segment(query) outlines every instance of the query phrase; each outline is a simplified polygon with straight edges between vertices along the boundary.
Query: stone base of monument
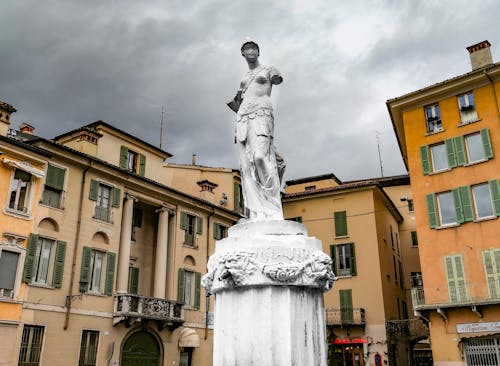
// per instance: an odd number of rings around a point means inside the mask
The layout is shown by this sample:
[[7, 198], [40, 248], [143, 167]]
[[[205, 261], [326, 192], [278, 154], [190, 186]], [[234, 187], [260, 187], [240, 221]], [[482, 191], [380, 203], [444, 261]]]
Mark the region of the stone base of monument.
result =
[[326, 356], [325, 318], [322, 292], [331, 289], [334, 279], [330, 257], [322, 252], [321, 242], [316, 238], [308, 237], [305, 227], [297, 222], [280, 221], [243, 222], [232, 227], [227, 238], [217, 242], [215, 254], [210, 257], [207, 275], [202, 279], [206, 290], [215, 295], [214, 340], [214, 366], [254, 365], [285, 366], [326, 366]]

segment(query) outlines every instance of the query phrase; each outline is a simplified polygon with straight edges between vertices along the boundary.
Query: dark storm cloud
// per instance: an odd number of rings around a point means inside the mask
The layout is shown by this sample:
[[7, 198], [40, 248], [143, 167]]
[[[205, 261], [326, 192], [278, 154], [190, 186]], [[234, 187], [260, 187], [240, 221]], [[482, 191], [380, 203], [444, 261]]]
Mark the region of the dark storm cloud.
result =
[[[35, 125], [39, 135], [51, 137], [86, 123], [101, 119], [155, 145], [159, 144], [161, 106], [166, 108], [163, 148], [175, 155], [174, 162], [190, 162], [192, 153], [198, 154], [198, 164], [237, 167], [233, 141], [233, 114], [224, 104], [235, 93], [246, 66], [238, 50], [246, 35], [255, 38], [261, 46], [261, 62], [274, 64], [283, 74], [285, 82], [272, 92], [276, 113], [276, 144], [287, 160], [287, 179], [331, 172], [346, 180], [380, 175], [376, 137], [379, 133], [385, 174], [401, 174], [404, 170], [385, 104], [386, 100], [469, 70], [466, 46], [488, 38], [491, 42], [494, 59], [498, 61], [497, 2], [485, 1], [472, 5], [465, 1], [422, 2], [364, 1], [339, 2], [321, 1], [159, 1], [9, 1], [3, 4], [0, 16], [0, 87], [0, 99], [12, 104], [19, 110], [14, 116], [14, 126], [26, 121]], [[468, 11], [451, 11], [456, 8]]]

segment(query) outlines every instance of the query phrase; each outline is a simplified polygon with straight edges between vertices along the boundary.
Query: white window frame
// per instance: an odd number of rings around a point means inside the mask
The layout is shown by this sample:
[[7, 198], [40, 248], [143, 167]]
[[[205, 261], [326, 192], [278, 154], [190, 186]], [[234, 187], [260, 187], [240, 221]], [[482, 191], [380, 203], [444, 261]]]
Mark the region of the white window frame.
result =
[[[446, 150], [446, 146], [444, 142], [439, 143], [435, 144], [429, 146], [429, 149], [431, 157], [432, 168], [432, 172], [439, 172], [446, 171], [450, 169], [449, 165], [447, 152]], [[435, 155], [433, 151], [434, 148], [439, 147], [437, 146], [445, 148], [444, 149], [445, 154], [445, 158], [446, 168], [436, 169], [436, 166]]]
[[[338, 277], [351, 277], [351, 263], [350, 258], [351, 260], [352, 253], [350, 253], [350, 244], [338, 244], [340, 245], [335, 245], [335, 247], [337, 258], [337, 266], [336, 270], [338, 271]], [[341, 265], [344, 267], [341, 270]]]
[[[456, 215], [456, 209], [455, 207], [453, 193], [450, 191], [444, 191], [446, 192], [437, 193], [436, 196], [437, 205], [439, 217], [439, 223], [441, 227], [453, 226], [458, 224], [457, 218]], [[453, 222], [447, 223], [443, 223], [443, 217], [441, 207], [441, 202], [439, 198], [441, 196], [445, 194], [447, 194], [451, 195], [452, 201], [452, 206], [453, 210], [455, 213], [455, 221]]]
[[[187, 212], [186, 213], [186, 227], [184, 237], [184, 245], [190, 247], [196, 248], [197, 246], [197, 216], [191, 213]], [[192, 236], [192, 243], [187, 243], [187, 239], [189, 235], [193, 235]], [[194, 225], [190, 225], [190, 218], [192, 218], [193, 224]], [[192, 232], [191, 234], [189, 233], [190, 229], [191, 226], [192, 228]]]
[[[475, 100], [472, 90], [468, 92], [458, 95], [457, 98], [458, 107], [461, 119], [461, 124], [465, 124], [477, 121], [478, 119]], [[460, 99], [462, 97], [464, 97], [464, 105], [461, 104]], [[473, 107], [469, 109], [462, 110], [463, 107], [469, 108], [471, 106]], [[470, 97], [472, 95], [472, 103]]]
[[[429, 105], [424, 107], [424, 114], [426, 125], [426, 131], [428, 134], [435, 133], [443, 131], [442, 123], [441, 118], [440, 108], [438, 103], [435, 104], [431, 105]], [[431, 129], [429, 123], [427, 112], [429, 109], [431, 112], [431, 116], [429, 117], [433, 118], [438, 117], [438, 119], [431, 122], [436, 124], [436, 127], [435, 125], [431, 131]], [[439, 110], [439, 117], [437, 114], [436, 110]]]
[[[94, 218], [95, 218], [101, 221], [109, 223], [112, 223], [113, 219], [112, 214], [113, 211], [112, 207], [113, 193], [114, 186], [106, 182], [100, 181], [98, 179], [97, 195], [94, 206]], [[101, 191], [101, 187], [104, 187], [109, 188], [108, 207], [107, 205], [108, 215], [108, 219], [106, 220], [101, 217], [96, 215], [96, 210], [99, 208], [104, 210], [105, 206], [101, 206], [100, 203]]]
[[[108, 258], [107, 251], [91, 248], [91, 258], [89, 266], [89, 282], [87, 288], [89, 294], [95, 294], [100, 295], [104, 294], [105, 286], [106, 271]], [[99, 276], [98, 289], [96, 290], [92, 288], [95, 279], [96, 273], [94, 265], [95, 257], [96, 253], [102, 254], [102, 259], [100, 271]]]
[[[483, 145], [481, 133], [477, 132], [478, 133], [474, 133], [466, 135], [463, 138], [467, 155], [467, 163], [470, 164], [486, 161], [486, 156]], [[473, 136], [479, 136], [480, 144], [480, 148], [483, 156], [481, 159], [475, 160], [471, 160], [470, 155], [471, 157], [469, 145], [468, 138]]]
[[137, 173], [138, 169], [139, 161], [139, 153], [129, 149], [127, 149], [127, 169], [128, 171], [133, 173]]
[[[4, 233], [4, 242], [0, 244], [0, 255], [3, 250], [8, 251], [15, 252], [19, 254], [18, 262], [16, 272], [13, 293], [9, 298], [13, 300], [21, 300], [20, 296], [20, 290], [25, 259], [26, 255], [26, 248], [22, 244], [26, 237], [14, 234]], [[0, 296], [0, 300], [4, 300], [8, 298]]]
[[[31, 219], [31, 214], [33, 202], [33, 198], [36, 185], [36, 177], [29, 172], [24, 170], [17, 167], [12, 167], [10, 181], [6, 204], [4, 212], [8, 214], [13, 214], [25, 218], [27, 217]], [[15, 177], [16, 170], [22, 171], [30, 175], [31, 177], [26, 190], [26, 194], [25, 203], [26, 211], [19, 210], [10, 207], [10, 197]], [[19, 198], [18, 196], [20, 187], [19, 186], [16, 195], [16, 201], [18, 202]], [[19, 204], [15, 204], [16, 207]]]
[[[196, 289], [195, 272], [190, 270], [185, 269], [184, 272], [184, 301], [185, 305], [189, 307], [194, 308], [195, 304], [195, 298], [196, 292], [195, 294]], [[188, 277], [190, 277], [190, 279], [188, 282]], [[190, 286], [189, 288], [188, 284], [189, 282]]]
[[[32, 280], [30, 284], [46, 286], [51, 286], [52, 280], [54, 262], [55, 258], [56, 246], [56, 240], [52, 238], [38, 236], [36, 252], [34, 260]], [[50, 242], [50, 251], [47, 266], [47, 272], [45, 281], [36, 280], [40, 263], [39, 260], [39, 254], [41, 254], [38, 249], [43, 250], [39, 246], [42, 241]]]
[[[492, 200], [490, 187], [488, 183], [481, 183], [483, 184], [479, 184], [471, 186], [472, 195], [474, 204], [474, 211], [475, 217], [479, 220], [487, 219], [496, 217], [496, 215], [494, 209]], [[476, 199], [475, 190], [476, 187], [480, 187], [481, 186], [486, 186], [488, 190], [489, 199], [491, 211], [491, 215], [483, 216], [479, 216], [478, 211], [478, 207]]]

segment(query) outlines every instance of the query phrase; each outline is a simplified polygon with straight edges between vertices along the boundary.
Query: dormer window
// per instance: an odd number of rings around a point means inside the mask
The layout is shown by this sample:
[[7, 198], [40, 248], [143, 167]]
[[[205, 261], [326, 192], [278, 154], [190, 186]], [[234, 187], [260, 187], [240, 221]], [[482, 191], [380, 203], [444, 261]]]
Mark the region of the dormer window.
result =
[[146, 159], [145, 155], [139, 153], [126, 147], [127, 146], [121, 146], [120, 153], [120, 157], [119, 164], [120, 168], [128, 171], [129, 172], [143, 176], [145, 175], [145, 163]]
[[425, 113], [426, 121], [427, 133], [434, 133], [439, 132], [443, 130], [441, 120], [439, 104], [435, 104], [430, 106], [425, 107]]
[[472, 91], [461, 95], [457, 97], [460, 115], [461, 117], [461, 123], [468, 123], [473, 122], [478, 120], [478, 118], [474, 99]]

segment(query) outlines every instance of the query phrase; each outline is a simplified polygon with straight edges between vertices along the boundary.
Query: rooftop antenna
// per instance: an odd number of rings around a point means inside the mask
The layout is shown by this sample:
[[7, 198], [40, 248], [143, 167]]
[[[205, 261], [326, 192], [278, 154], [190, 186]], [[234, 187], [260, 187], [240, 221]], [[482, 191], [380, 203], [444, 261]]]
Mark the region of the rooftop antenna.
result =
[[160, 150], [162, 147], [162, 142], [163, 132], [164, 114], [165, 107], [162, 104], [161, 113], [160, 130], [160, 146], [159, 144]]
[[376, 136], [378, 152], [380, 169], [381, 173], [381, 177], [384, 177], [383, 170], [383, 164], [381, 156], [381, 146], [380, 148], [381, 142], [381, 133], [378, 131], [376, 131]]

